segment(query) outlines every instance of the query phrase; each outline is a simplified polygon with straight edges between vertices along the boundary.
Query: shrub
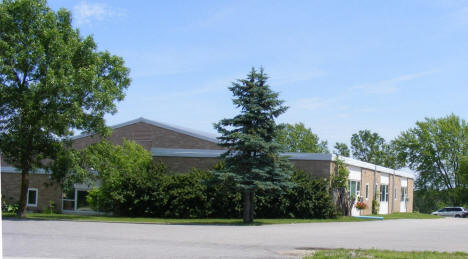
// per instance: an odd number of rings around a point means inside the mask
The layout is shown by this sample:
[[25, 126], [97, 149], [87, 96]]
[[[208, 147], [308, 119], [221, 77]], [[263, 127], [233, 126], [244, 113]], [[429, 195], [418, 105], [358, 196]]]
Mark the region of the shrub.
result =
[[377, 215], [379, 210], [380, 203], [375, 199], [373, 199], [372, 202], [372, 214]]
[[285, 199], [289, 202], [288, 211], [293, 214], [292, 216], [298, 218], [330, 218], [336, 216], [334, 207], [329, 189], [329, 180], [322, 178], [313, 178], [308, 174], [300, 170], [295, 172], [292, 179], [296, 186], [287, 191]]
[[5, 201], [5, 197], [6, 196], [2, 195], [2, 212], [8, 213], [12, 213], [16, 214], [19, 208], [19, 202], [18, 202], [11, 204], [10, 204]]
[[[112, 212], [116, 215], [127, 216], [141, 216], [179, 218], [203, 218], [210, 217], [237, 218], [241, 217], [242, 207], [242, 199], [241, 194], [232, 178], [228, 177], [221, 179], [210, 171], [195, 170], [186, 174], [167, 174], [165, 165], [159, 164], [153, 164], [150, 153], [134, 142], [124, 141], [123, 146], [114, 146], [107, 142], [100, 143], [90, 147], [87, 152], [87, 162], [89, 167], [94, 169], [98, 172], [101, 179], [101, 186], [90, 191], [86, 200], [95, 211]], [[329, 192], [329, 181], [325, 179], [314, 179], [302, 171], [296, 171], [292, 177], [293, 186], [279, 191], [258, 189], [255, 194], [256, 210], [256, 217], [273, 218], [285, 217], [310, 218], [324, 218], [335, 217], [334, 208]]]
[[56, 212], [56, 206], [54, 201], [50, 200], [49, 199], [48, 206], [44, 211], [44, 213], [51, 214], [55, 212]]

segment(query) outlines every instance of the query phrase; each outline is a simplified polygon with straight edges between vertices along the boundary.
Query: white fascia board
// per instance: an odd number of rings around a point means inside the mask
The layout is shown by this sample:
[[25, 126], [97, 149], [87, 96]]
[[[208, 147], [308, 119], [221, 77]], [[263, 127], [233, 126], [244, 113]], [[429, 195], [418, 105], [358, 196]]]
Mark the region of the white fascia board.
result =
[[[166, 129], [186, 135], [190, 136], [218, 144], [219, 142], [215, 135], [211, 135], [207, 133], [201, 132], [195, 130], [183, 128], [178, 126], [173, 126], [166, 124], [154, 121], [140, 117], [140, 118], [112, 126], [109, 128], [115, 129], [123, 127], [142, 122], [147, 124]], [[90, 134], [84, 134], [71, 137], [72, 140], [74, 140], [88, 136], [95, 135], [92, 133]]]
[[395, 170], [393, 169], [380, 166], [370, 163], [365, 162], [355, 159], [347, 157], [339, 156], [337, 156], [333, 154], [332, 157], [333, 161], [337, 158], [344, 161], [345, 164], [353, 166], [356, 166], [367, 169], [374, 170], [378, 172], [386, 173], [401, 176], [408, 178], [415, 179], [415, 177], [414, 173], [400, 170]]
[[[184, 149], [162, 148], [153, 148], [151, 149], [153, 156], [158, 157], [196, 157], [217, 158], [227, 150], [192, 149]], [[413, 173], [377, 166], [373, 164], [350, 158], [340, 156], [339, 159], [343, 160], [346, 165], [373, 170], [384, 173], [393, 174], [409, 178], [414, 179]], [[287, 157], [292, 160], [299, 160], [322, 161], [334, 161], [338, 157], [333, 154], [309, 153], [302, 153], [286, 152], [279, 155]]]
[[[8, 166], [6, 167], [1, 166], [1, 172], [4, 173], [21, 173], [21, 170], [17, 168]], [[34, 169], [29, 173], [36, 174], [51, 174], [51, 173], [41, 168], [36, 168], [38, 169]]]
[[[227, 151], [225, 150], [219, 150], [197, 149], [184, 149], [162, 148], [153, 148], [151, 149], [153, 156], [160, 157], [208, 157], [215, 158], [221, 155]], [[331, 154], [303, 153], [296, 153], [289, 152], [279, 154], [293, 160], [312, 160], [331, 161]]]
[[152, 151], [152, 155], [158, 157], [194, 157], [211, 158], [215, 158], [226, 152], [225, 150], [220, 150], [198, 149], [184, 149], [162, 148], [152, 148], [151, 151]]
[[327, 161], [332, 161], [332, 154], [314, 153], [302, 153], [290, 152], [286, 152], [279, 155], [287, 157], [290, 159], [295, 160], [308, 160]]

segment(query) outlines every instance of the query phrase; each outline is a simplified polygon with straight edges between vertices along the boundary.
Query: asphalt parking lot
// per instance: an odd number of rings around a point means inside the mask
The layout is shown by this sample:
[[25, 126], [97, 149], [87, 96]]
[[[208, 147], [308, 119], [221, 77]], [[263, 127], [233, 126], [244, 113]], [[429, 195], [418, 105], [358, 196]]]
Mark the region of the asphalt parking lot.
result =
[[443, 218], [442, 219], [408, 220], [396, 220], [353, 222], [318, 223], [253, 226], [186, 225], [170, 225], [82, 222], [63, 221], [3, 220], [3, 253], [4, 257], [65, 258], [236, 258], [285, 258], [300, 254], [305, 250], [316, 248], [371, 248], [409, 251], [413, 250], [460, 251], [468, 252], [468, 219]]

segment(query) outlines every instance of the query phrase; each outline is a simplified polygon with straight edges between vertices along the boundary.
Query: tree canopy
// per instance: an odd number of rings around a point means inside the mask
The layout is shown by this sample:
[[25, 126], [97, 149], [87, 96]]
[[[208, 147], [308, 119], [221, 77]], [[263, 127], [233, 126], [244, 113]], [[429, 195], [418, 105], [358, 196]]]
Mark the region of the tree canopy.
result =
[[72, 20], [70, 12], [64, 9], [55, 12], [49, 8], [45, 0], [4, 0], [0, 4], [0, 147], [6, 161], [21, 169], [22, 179], [19, 215], [24, 215], [29, 171], [37, 167], [43, 167], [45, 158], [54, 159], [57, 153], [63, 148], [62, 141], [73, 134], [73, 130], [77, 129], [86, 132], [106, 133], [106, 129], [103, 117], [106, 113], [116, 113], [116, 102], [124, 99], [124, 90], [130, 85], [129, 69], [125, 67], [123, 59], [106, 51], [98, 51], [92, 36], [82, 37], [77, 29], [72, 28]]
[[293, 152], [316, 153], [329, 153], [328, 146], [327, 148], [328, 143], [324, 140], [320, 140], [318, 136], [312, 132], [311, 128], [306, 128], [303, 123], [297, 123], [295, 124], [286, 124], [281, 126], [285, 127], [281, 130], [280, 130], [278, 135], [277, 140], [280, 144], [284, 145], [287, 152]]
[[362, 161], [371, 163], [391, 168], [396, 169], [400, 168], [404, 166], [401, 162], [397, 157], [398, 156], [394, 147], [394, 142], [387, 143], [385, 139], [378, 134], [369, 130], [360, 130], [359, 132], [352, 135], [351, 140], [351, 148], [353, 157]]
[[345, 143], [343, 143], [337, 142], [334, 147], [335, 151], [334, 153], [338, 155], [346, 157], [350, 157], [350, 150], [347, 144]]
[[372, 163], [379, 165], [383, 165], [385, 160], [385, 139], [381, 137], [378, 133], [372, 132], [369, 130], [360, 130], [359, 132], [352, 135], [351, 140], [351, 145], [352, 153], [353, 157], [362, 161]]
[[240, 79], [234, 82], [229, 89], [233, 94], [233, 102], [236, 108], [240, 109], [240, 113], [233, 118], [224, 119], [214, 125], [222, 136], [218, 138], [222, 146], [228, 149], [222, 156], [224, 163], [224, 168], [219, 172], [223, 176], [229, 176], [234, 179], [243, 193], [244, 207], [243, 217], [245, 222], [252, 222], [254, 211], [253, 199], [255, 190], [260, 189], [278, 189], [289, 184], [292, 171], [291, 166], [285, 158], [280, 158], [279, 153], [283, 147], [276, 140], [281, 129], [274, 120], [288, 109], [282, 105], [283, 101], [278, 99], [278, 93], [273, 92], [267, 83], [267, 77], [262, 68], [258, 71], [252, 68], [246, 79]]
[[398, 157], [401, 161], [405, 161], [408, 166], [419, 173], [416, 183], [418, 188], [424, 189], [447, 190], [452, 194], [452, 201], [460, 204], [460, 200], [456, 197], [455, 193], [466, 186], [467, 182], [465, 182], [468, 168], [468, 160], [466, 157], [468, 154], [468, 126], [465, 120], [461, 119], [457, 116], [453, 114], [445, 117], [436, 119], [432, 118], [427, 118], [423, 121], [417, 121], [415, 127], [403, 132], [394, 142], [394, 146], [398, 153]]

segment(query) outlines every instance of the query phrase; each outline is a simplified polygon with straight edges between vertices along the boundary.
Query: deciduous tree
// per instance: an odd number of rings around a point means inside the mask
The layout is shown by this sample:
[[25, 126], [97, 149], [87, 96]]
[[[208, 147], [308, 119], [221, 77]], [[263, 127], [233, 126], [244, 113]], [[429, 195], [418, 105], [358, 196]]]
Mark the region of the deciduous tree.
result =
[[378, 133], [374, 133], [369, 130], [360, 130], [359, 132], [352, 135], [351, 140], [351, 145], [352, 153], [353, 157], [362, 161], [372, 163], [379, 165], [384, 165], [385, 157], [385, 139], [381, 137]]
[[283, 129], [279, 132], [279, 136], [277, 137], [277, 141], [281, 144], [285, 146], [287, 152], [294, 152], [317, 153], [329, 153], [327, 141], [321, 139], [315, 134], [314, 134], [310, 128], [306, 128], [303, 123], [298, 123], [294, 124], [285, 124]]
[[336, 154], [342, 156], [346, 157], [350, 157], [350, 150], [346, 143], [343, 143], [337, 142], [334, 147], [335, 151]]
[[104, 114], [116, 112], [115, 102], [124, 99], [124, 91], [130, 83], [129, 70], [125, 67], [122, 58], [98, 50], [92, 36], [82, 37], [77, 29], [72, 28], [70, 12], [61, 8], [57, 13], [49, 8], [45, 0], [4, 0], [0, 4], [0, 148], [6, 161], [21, 169], [22, 178], [19, 215], [24, 216], [27, 191], [29, 184], [29, 173], [32, 169], [44, 166], [44, 159], [53, 159], [63, 147], [63, 140], [72, 135], [74, 129], [104, 133], [106, 129], [103, 118]]
[[468, 169], [466, 156], [468, 153], [468, 126], [466, 121], [453, 114], [446, 117], [436, 119], [432, 118], [427, 118], [423, 121], [417, 121], [415, 127], [403, 132], [394, 142], [394, 144], [400, 160], [405, 161], [408, 166], [419, 173], [416, 184], [418, 188], [424, 189], [428, 188], [436, 190], [448, 190], [452, 195], [452, 202], [457, 203], [461, 202], [455, 194], [458, 190], [466, 185], [465, 179]]

